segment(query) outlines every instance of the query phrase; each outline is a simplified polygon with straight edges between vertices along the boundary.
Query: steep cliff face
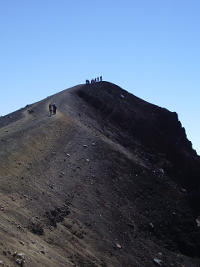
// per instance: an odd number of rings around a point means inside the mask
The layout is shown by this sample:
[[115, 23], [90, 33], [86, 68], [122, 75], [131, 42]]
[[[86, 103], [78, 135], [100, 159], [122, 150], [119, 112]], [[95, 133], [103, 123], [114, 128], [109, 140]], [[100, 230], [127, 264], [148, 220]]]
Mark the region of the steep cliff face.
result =
[[94, 108], [94, 114], [90, 114], [91, 117], [99, 116], [102, 120], [102, 129], [109, 127], [113, 129], [116, 140], [133, 152], [136, 148], [136, 143], [141, 145], [146, 153], [148, 158], [148, 153], [161, 156], [160, 160], [158, 157], [156, 164], [163, 158], [164, 161], [168, 161], [167, 166], [163, 162], [165, 171], [184, 186], [191, 190], [197, 188], [200, 182], [200, 160], [192, 146], [191, 142], [186, 137], [185, 129], [183, 128], [176, 112], [171, 112], [166, 109], [159, 107], [144, 101], [125, 91], [115, 85], [105, 82], [103, 85], [103, 90], [97, 86], [98, 90], [96, 90], [95, 85], [87, 85], [84, 90], [80, 89], [77, 93], [82, 98], [90, 105]]
[[[199, 263], [200, 251], [200, 232], [196, 222], [198, 211], [191, 208], [188, 201], [188, 192], [191, 192], [193, 203], [198, 199], [199, 171], [199, 159], [188, 140], [176, 114], [146, 102], [132, 95], [115, 85], [107, 82], [103, 82], [90, 85], [79, 85], [61, 92], [4, 117], [0, 118], [0, 259], [6, 265], [15, 266], [18, 259], [24, 261], [20, 253], [25, 254], [26, 265], [31, 267], [40, 266], [88, 266], [92, 267], [103, 266], [143, 266], [150, 267], [161, 262], [163, 266], [194, 266]], [[57, 115], [49, 117], [47, 108], [50, 102], [56, 102], [58, 109]]]

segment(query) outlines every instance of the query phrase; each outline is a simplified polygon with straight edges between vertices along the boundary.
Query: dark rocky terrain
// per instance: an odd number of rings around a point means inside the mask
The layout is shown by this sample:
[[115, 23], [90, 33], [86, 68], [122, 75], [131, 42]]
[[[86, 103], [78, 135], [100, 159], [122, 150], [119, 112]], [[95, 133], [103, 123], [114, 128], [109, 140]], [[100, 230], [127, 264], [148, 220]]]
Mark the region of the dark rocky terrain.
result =
[[[124, 267], [177, 266], [200, 266], [200, 231], [196, 220], [199, 214], [200, 160], [187, 137], [176, 113], [146, 102], [111, 83], [102, 82], [91, 85], [79, 85], [61, 92], [6, 116], [0, 118], [0, 266], [66, 266], [91, 267], [104, 266]], [[48, 104], [54, 101], [58, 107], [57, 115], [48, 117]]]

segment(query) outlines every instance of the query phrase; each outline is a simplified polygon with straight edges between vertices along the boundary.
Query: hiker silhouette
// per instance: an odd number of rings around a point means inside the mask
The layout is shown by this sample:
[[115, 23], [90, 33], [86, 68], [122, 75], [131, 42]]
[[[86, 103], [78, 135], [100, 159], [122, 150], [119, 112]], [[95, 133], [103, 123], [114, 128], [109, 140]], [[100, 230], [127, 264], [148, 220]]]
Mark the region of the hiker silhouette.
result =
[[49, 105], [49, 116], [53, 115], [52, 114], [53, 109], [52, 104], [51, 102]]
[[53, 109], [53, 115], [55, 115], [57, 110], [57, 107], [55, 103], [52, 105]]

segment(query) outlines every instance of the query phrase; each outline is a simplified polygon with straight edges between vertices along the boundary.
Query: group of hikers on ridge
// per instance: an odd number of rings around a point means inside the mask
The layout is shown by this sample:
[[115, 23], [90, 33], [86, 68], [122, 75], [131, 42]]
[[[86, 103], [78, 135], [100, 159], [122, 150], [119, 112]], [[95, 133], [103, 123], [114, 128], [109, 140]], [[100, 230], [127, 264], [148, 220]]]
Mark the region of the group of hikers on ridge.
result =
[[49, 115], [51, 116], [56, 114], [56, 112], [57, 108], [55, 102], [54, 104], [50, 103], [49, 106]]
[[98, 77], [94, 79], [93, 78], [90, 83], [90, 80], [87, 79], [86, 82], [86, 84], [91, 84], [89, 83], [93, 84], [97, 82], [102, 82], [103, 78], [102, 80], [102, 76]]

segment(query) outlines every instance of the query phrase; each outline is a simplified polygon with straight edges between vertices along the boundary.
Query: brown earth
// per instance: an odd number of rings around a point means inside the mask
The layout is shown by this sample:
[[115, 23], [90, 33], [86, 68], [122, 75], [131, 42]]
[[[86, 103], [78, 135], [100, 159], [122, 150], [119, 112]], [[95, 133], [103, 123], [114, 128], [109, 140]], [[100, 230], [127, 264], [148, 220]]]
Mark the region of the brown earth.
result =
[[[25, 266], [62, 266], [94, 267], [101, 266], [127, 267], [173, 266], [200, 266], [200, 232], [195, 221], [199, 214], [198, 205], [195, 205], [199, 199], [199, 183], [200, 165], [199, 158], [187, 138], [176, 113], [148, 103], [132, 95], [113, 84], [106, 82], [89, 85], [78, 85], [6, 116], [0, 118], [0, 260], [3, 266], [17, 266], [15, 252], [25, 254]], [[49, 102], [56, 102], [58, 109], [58, 113], [50, 118], [48, 114]]]

